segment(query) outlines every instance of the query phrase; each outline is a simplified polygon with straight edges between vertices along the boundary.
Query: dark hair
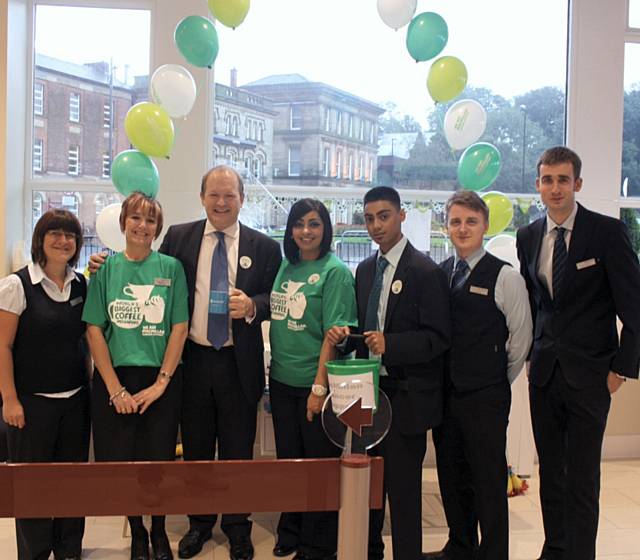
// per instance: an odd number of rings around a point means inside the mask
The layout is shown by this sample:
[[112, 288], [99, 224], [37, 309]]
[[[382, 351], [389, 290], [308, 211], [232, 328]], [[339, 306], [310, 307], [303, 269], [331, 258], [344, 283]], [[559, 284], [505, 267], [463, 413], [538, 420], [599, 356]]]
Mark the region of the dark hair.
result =
[[237, 181], [238, 191], [241, 198], [244, 198], [244, 184], [242, 179], [239, 173], [233, 168], [229, 166], [225, 165], [217, 165], [212, 168], [205, 173], [202, 178], [201, 183], [201, 187], [200, 192], [201, 196], [205, 194], [207, 180], [211, 174], [216, 172], [223, 171], [227, 171], [233, 174]]
[[571, 163], [574, 171], [574, 179], [580, 178], [581, 168], [582, 165], [580, 157], [572, 150], [565, 146], [555, 146], [544, 151], [537, 162], [537, 176], [540, 177], [540, 169], [541, 165], [554, 165], [564, 163]]
[[378, 186], [371, 189], [365, 194], [363, 202], [365, 207], [368, 203], [384, 200], [392, 203], [397, 210], [401, 210], [401, 202], [399, 194], [394, 188], [387, 186]]
[[294, 203], [289, 211], [283, 245], [286, 258], [293, 264], [297, 264], [300, 260], [299, 251], [298, 247], [293, 239], [292, 232], [293, 228], [297, 221], [309, 212], [316, 211], [323, 223], [323, 236], [321, 241], [319, 258], [323, 257], [331, 250], [332, 236], [332, 226], [330, 217], [327, 209], [321, 201], [309, 198], [304, 198]]
[[47, 232], [53, 230], [61, 230], [75, 235], [76, 245], [76, 249], [74, 254], [68, 261], [69, 266], [73, 267], [77, 264], [83, 243], [82, 229], [80, 223], [75, 215], [67, 210], [59, 209], [50, 209], [42, 215], [36, 224], [33, 232], [31, 248], [32, 261], [38, 264], [42, 267], [46, 266], [47, 260], [44, 251], [44, 238]]
[[157, 226], [154, 239], [158, 239], [163, 227], [163, 214], [161, 205], [157, 200], [141, 192], [134, 192], [125, 199], [122, 204], [119, 222], [121, 231], [124, 232], [126, 219], [131, 214], [135, 212], [141, 212], [156, 220]]
[[446, 203], [446, 217], [447, 223], [450, 210], [453, 205], [457, 205], [465, 207], [473, 211], [482, 213], [487, 224], [489, 220], [489, 208], [485, 202], [476, 192], [467, 190], [459, 190], [450, 196]]

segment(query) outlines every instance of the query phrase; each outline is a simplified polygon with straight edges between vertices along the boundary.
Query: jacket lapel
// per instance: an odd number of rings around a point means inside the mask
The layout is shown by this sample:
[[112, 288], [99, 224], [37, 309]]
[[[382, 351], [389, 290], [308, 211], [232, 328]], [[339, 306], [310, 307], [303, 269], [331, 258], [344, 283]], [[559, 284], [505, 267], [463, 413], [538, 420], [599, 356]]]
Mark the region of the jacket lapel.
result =
[[[238, 251], [238, 259], [236, 277], [236, 288], [245, 291], [249, 275], [250, 275], [252, 266], [255, 261], [254, 246], [254, 238], [251, 234], [250, 230], [240, 223]], [[246, 268], [240, 265], [241, 259], [244, 263], [243, 257], [249, 257], [251, 264]]]
[[592, 232], [590, 217], [585, 209], [580, 204], [577, 211], [571, 236], [567, 258], [567, 262], [560, 292], [557, 297], [556, 305], [559, 305], [566, 296], [568, 286], [572, 286], [577, 269], [576, 263], [584, 259], [585, 254], [590, 244], [590, 239]]
[[[408, 241], [406, 246], [398, 263], [396, 271], [393, 277], [388, 299], [384, 324], [385, 325], [384, 330], [387, 331], [389, 326], [392, 315], [405, 287], [406, 281], [410, 267], [411, 254], [414, 250], [411, 244]], [[398, 280], [402, 283], [402, 287], [398, 294], [394, 293], [393, 286]]]
[[544, 301], [545, 307], [551, 307], [553, 303], [549, 292], [545, 285], [540, 280], [538, 275], [540, 255], [543, 239], [546, 233], [547, 225], [546, 217], [534, 223], [532, 229], [532, 236], [531, 240], [532, 244], [532, 253], [533, 257], [532, 262], [529, 266], [529, 276], [536, 285], [538, 293], [540, 293]]

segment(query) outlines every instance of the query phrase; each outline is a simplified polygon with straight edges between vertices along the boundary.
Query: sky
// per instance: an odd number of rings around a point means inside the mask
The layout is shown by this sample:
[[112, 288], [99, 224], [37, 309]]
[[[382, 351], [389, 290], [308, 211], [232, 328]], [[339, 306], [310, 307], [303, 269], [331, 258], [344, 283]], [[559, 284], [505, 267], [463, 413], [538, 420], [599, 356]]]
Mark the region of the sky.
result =
[[[252, 0], [250, 10], [244, 23], [234, 30], [218, 25], [220, 52], [214, 68], [215, 81], [228, 84], [230, 68], [237, 68], [239, 86], [272, 74], [298, 73], [313, 81], [321, 81], [377, 103], [390, 101], [398, 105], [400, 111], [411, 115], [424, 125], [433, 104], [425, 86], [431, 61], [415, 63], [406, 50], [406, 28], [395, 31], [385, 25], [377, 13], [376, 0]], [[443, 17], [448, 24], [449, 40], [441, 55], [457, 55], [467, 66], [470, 86], [487, 88], [507, 98], [544, 86], [564, 87], [566, 70], [567, 8], [564, 0], [532, 0], [528, 2], [509, 0], [418, 0], [416, 13], [434, 11]], [[43, 54], [79, 63], [114, 59], [119, 79], [123, 78], [124, 64], [130, 65], [129, 76], [149, 72], [149, 11], [38, 6], [36, 26], [36, 49]], [[625, 85], [640, 82], [640, 45], [632, 45], [627, 49], [628, 57]], [[640, 21], [640, 0], [632, 0], [639, 15], [632, 16]]]

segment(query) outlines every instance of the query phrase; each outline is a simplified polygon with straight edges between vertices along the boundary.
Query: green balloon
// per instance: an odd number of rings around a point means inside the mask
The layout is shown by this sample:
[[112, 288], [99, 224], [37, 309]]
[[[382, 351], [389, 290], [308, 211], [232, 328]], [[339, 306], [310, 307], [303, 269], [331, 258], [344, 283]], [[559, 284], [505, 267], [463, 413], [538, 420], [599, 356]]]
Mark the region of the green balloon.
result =
[[501, 168], [501, 157], [499, 152], [496, 147], [491, 144], [483, 142], [478, 142], [468, 147], [463, 153], [459, 161], [457, 173], [459, 184], [467, 189], [475, 191], [480, 191], [486, 188], [494, 182], [498, 176]]
[[412, 57], [416, 62], [428, 60], [438, 55], [444, 48], [448, 41], [448, 27], [444, 19], [436, 13], [432, 12], [424, 12], [414, 17], [408, 27], [406, 39], [406, 45], [409, 52]]
[[159, 176], [157, 168], [154, 162], [146, 154], [134, 149], [122, 151], [114, 158], [111, 169], [111, 175], [112, 181], [118, 191], [125, 197], [137, 191], [145, 194], [150, 197], [154, 198], [157, 196], [159, 188]]
[[513, 218], [514, 210], [512, 202], [502, 193], [496, 191], [492, 191], [483, 194], [481, 197], [487, 205], [489, 209], [489, 227], [485, 236], [492, 237], [504, 231], [510, 224]]
[[204, 17], [192, 15], [184, 18], [179, 22], [175, 29], [174, 38], [177, 48], [186, 60], [191, 64], [198, 67], [206, 67], [211, 68], [218, 54], [219, 48], [218, 36], [216, 30], [212, 21]]

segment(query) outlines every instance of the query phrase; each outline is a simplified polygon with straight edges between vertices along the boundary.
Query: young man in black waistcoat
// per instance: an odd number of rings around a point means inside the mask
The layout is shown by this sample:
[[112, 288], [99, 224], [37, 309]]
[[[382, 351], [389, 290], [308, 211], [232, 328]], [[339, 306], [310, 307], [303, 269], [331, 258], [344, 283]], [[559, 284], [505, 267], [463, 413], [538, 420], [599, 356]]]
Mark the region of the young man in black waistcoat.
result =
[[[445, 404], [442, 424], [433, 430], [440, 490], [449, 529], [449, 539], [443, 551], [425, 554], [424, 558], [460, 560], [508, 560], [509, 542], [507, 495], [506, 432], [511, 401], [510, 385], [522, 369], [532, 340], [532, 322], [524, 279], [507, 263], [486, 252], [483, 247], [483, 238], [489, 227], [489, 211], [487, 205], [474, 191], [458, 191], [449, 198], [446, 207], [447, 231], [457, 253], [439, 265], [449, 277], [452, 326], [452, 346], [448, 356], [445, 380]], [[478, 522], [482, 539], [478, 543]]]

